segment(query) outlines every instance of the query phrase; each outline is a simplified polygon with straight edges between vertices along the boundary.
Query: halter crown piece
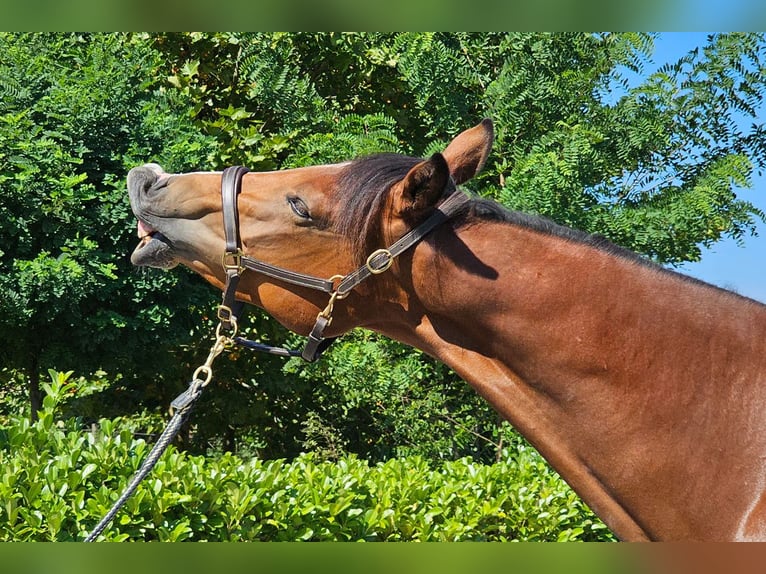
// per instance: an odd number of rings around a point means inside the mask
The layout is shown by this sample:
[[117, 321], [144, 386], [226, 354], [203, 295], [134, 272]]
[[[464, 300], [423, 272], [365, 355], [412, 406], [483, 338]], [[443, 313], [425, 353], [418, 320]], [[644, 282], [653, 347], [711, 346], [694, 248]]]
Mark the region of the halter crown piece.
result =
[[242, 275], [247, 269], [283, 282], [325, 292], [329, 295], [328, 305], [318, 315], [302, 351], [293, 350], [267, 345], [232, 335], [232, 342], [249, 349], [287, 357], [299, 356], [308, 362], [315, 362], [336, 338], [326, 338], [323, 333], [330, 323], [335, 302], [346, 297], [354, 288], [371, 276], [388, 271], [396, 257], [415, 245], [436, 227], [451, 218], [470, 199], [459, 190], [449, 196], [425, 221], [411, 230], [386, 249], [379, 249], [370, 254], [363, 266], [345, 276], [338, 275], [325, 279], [292, 271], [263, 262], [243, 254], [239, 232], [238, 196], [241, 191], [242, 179], [249, 170], [241, 165], [225, 168], [222, 175], [221, 192], [226, 249], [222, 257], [222, 263], [226, 276], [222, 302], [218, 309], [220, 328], [235, 335], [237, 330], [237, 319], [245, 304], [235, 299], [236, 289]]

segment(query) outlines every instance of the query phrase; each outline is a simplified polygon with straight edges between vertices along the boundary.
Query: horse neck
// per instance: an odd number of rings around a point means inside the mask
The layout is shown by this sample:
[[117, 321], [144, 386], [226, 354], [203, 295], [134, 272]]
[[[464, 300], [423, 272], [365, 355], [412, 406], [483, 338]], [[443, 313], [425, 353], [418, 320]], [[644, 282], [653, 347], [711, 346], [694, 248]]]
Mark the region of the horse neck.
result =
[[[427, 352], [449, 365], [519, 430], [622, 539], [728, 536], [743, 525], [714, 520], [688, 501], [688, 511], [658, 512], [665, 505], [673, 509], [685, 478], [676, 458], [686, 456], [683, 465], [691, 465], [687, 450], [696, 446], [701, 458], [726, 447], [720, 443], [701, 449], [698, 441], [715, 442], [715, 434], [737, 431], [735, 420], [761, 421], [766, 402], [761, 392], [748, 406], [736, 405], [731, 414], [719, 410], [726, 404], [732, 376], [744, 386], [765, 376], [748, 368], [761, 360], [732, 362], [726, 344], [738, 346], [755, 357], [764, 354], [766, 307], [667, 272], [593, 247], [508, 224], [485, 223], [456, 232], [444, 228], [416, 250], [409, 272], [400, 277], [404, 289], [398, 298], [399, 322], [390, 316], [377, 329]], [[707, 428], [698, 429], [679, 424], [679, 413], [711, 420]], [[749, 469], [756, 493], [763, 484], [763, 465]], [[751, 505], [747, 492], [741, 496], [725, 492], [729, 504]], [[759, 458], [766, 453], [766, 443], [760, 439], [750, 446]], [[716, 533], [705, 531], [707, 518], [721, 530]], [[718, 349], [723, 351], [707, 362], [704, 355]]]

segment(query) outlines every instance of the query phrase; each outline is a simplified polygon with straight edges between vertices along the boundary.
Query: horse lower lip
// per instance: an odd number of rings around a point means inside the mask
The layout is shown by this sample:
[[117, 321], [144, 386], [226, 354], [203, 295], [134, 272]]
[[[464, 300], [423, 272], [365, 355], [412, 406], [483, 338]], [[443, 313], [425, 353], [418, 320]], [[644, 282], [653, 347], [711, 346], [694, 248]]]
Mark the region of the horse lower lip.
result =
[[158, 237], [153, 233], [154, 234], [145, 235], [141, 237], [138, 244], [135, 249], [136, 252], [140, 251], [146, 248], [150, 245], [155, 241], [161, 241], [160, 237]]
[[173, 260], [171, 247], [165, 236], [158, 232], [154, 232], [150, 235], [143, 236], [131, 255], [131, 261], [134, 265], [166, 268], [170, 266]]

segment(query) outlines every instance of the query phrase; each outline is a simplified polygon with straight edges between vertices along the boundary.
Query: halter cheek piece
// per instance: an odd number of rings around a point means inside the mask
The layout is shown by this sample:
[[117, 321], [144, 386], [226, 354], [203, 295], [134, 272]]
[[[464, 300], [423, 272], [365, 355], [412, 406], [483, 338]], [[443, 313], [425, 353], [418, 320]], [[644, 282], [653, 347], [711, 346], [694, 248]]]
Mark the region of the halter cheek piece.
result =
[[232, 341], [249, 349], [283, 356], [299, 356], [309, 362], [316, 361], [335, 339], [324, 337], [324, 331], [332, 321], [332, 313], [335, 302], [346, 297], [354, 288], [371, 276], [382, 273], [390, 268], [395, 258], [416, 244], [433, 229], [453, 216], [468, 200], [467, 196], [458, 191], [449, 196], [425, 221], [411, 230], [386, 249], [379, 249], [370, 254], [363, 266], [345, 276], [339, 275], [324, 279], [292, 271], [263, 262], [243, 254], [239, 232], [238, 200], [243, 176], [250, 170], [241, 166], [232, 166], [223, 170], [221, 187], [223, 216], [226, 247], [222, 259], [222, 263], [226, 276], [222, 303], [217, 310], [221, 329], [236, 334], [237, 328], [237, 318], [244, 305], [235, 299], [238, 283], [245, 270], [257, 272], [279, 281], [324, 292], [329, 295], [328, 305], [318, 314], [303, 351], [292, 350], [267, 345], [236, 336], [232, 336]]

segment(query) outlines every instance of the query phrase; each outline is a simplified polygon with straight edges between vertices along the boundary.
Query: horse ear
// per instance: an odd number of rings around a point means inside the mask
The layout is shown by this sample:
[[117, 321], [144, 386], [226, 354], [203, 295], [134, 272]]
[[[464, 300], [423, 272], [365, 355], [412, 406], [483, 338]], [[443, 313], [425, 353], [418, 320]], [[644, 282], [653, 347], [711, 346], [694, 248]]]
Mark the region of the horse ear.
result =
[[450, 172], [456, 184], [459, 185], [475, 176], [482, 168], [490, 152], [494, 138], [493, 121], [487, 118], [476, 126], [464, 131], [454, 138], [443, 152], [445, 158], [449, 166]]
[[450, 173], [448, 164], [442, 154], [436, 153], [430, 158], [415, 165], [406, 175], [394, 195], [394, 209], [398, 215], [413, 215], [425, 209], [434, 205], [443, 194], [449, 180]]

